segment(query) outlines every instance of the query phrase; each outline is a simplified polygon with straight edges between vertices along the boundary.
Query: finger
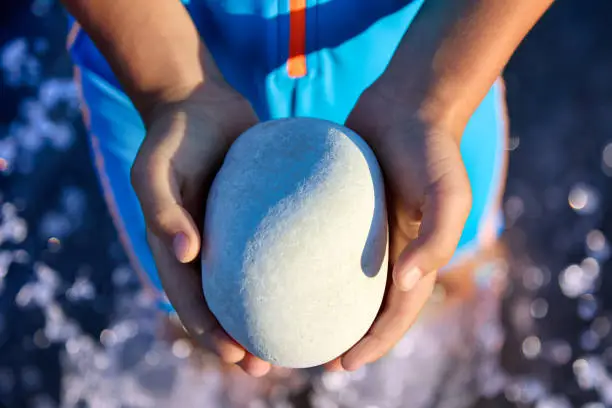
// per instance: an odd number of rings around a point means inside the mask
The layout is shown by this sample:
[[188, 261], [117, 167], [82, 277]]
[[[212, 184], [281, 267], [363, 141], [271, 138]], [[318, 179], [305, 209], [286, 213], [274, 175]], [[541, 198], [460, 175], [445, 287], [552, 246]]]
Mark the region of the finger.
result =
[[172, 248], [175, 257], [182, 262], [189, 262], [196, 258], [200, 250], [200, 236], [198, 228], [190, 215], [183, 205], [180, 195], [180, 191], [169, 161], [164, 157], [157, 157], [150, 155], [145, 155], [137, 158], [132, 168], [131, 175], [132, 184], [140, 203], [145, 219], [146, 225], [168, 248]]
[[263, 377], [269, 372], [271, 368], [271, 364], [249, 353], [247, 353], [245, 357], [238, 365], [248, 374], [254, 377]]
[[155, 261], [160, 279], [166, 295], [176, 311], [177, 315], [185, 329], [199, 345], [212, 351], [219, 355], [222, 360], [229, 363], [235, 363], [242, 360], [245, 355], [245, 349], [232, 339], [224, 332], [207, 306], [203, 293], [199, 271], [194, 268], [194, 264], [184, 264], [179, 262], [171, 252], [156, 235], [149, 234], [148, 239]]
[[[220, 326], [211, 331], [211, 336], [204, 336], [205, 340], [209, 340], [207, 349], [214, 351], [224, 362], [232, 364], [237, 363], [243, 360], [246, 354], [245, 349], [228, 335], [225, 332]], [[218, 325], [215, 320], [214, 325]]]
[[471, 193], [465, 169], [461, 165], [453, 175], [449, 176], [426, 195], [422, 212], [423, 216], [418, 237], [403, 250], [393, 268], [393, 277], [395, 285], [400, 289], [406, 291], [411, 290], [424, 275], [443, 268], [451, 259], [455, 251], [471, 208]]
[[341, 357], [339, 357], [325, 364], [324, 365], [324, 369], [327, 371], [333, 372], [337, 372], [344, 371], [344, 369], [342, 365], [342, 361]]
[[433, 291], [437, 273], [430, 273], [418, 282], [414, 289], [409, 292], [401, 291], [393, 285], [390, 286], [386, 301], [383, 310], [365, 336], [342, 357], [341, 362], [344, 369], [351, 371], [357, 370], [365, 364], [371, 363], [386, 354], [401, 339], [417, 318], [420, 311]]

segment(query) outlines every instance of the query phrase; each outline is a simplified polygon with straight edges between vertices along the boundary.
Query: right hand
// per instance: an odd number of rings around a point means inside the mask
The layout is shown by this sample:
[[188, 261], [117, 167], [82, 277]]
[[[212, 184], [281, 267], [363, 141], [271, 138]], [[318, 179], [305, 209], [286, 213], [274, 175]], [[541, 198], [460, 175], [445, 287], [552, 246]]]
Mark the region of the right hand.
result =
[[226, 84], [210, 81], [191, 90], [186, 97], [170, 102], [157, 104], [145, 117], [147, 133], [133, 165], [131, 174], [132, 184], [140, 202], [145, 219], [148, 240], [163, 288], [184, 327], [198, 344], [216, 353], [226, 363], [236, 363], [253, 376], [266, 375], [271, 365], [247, 352], [224, 332], [207, 306], [202, 289], [199, 257], [206, 201], [210, 185], [229, 147], [238, 136], [258, 122], [258, 118], [247, 100]]

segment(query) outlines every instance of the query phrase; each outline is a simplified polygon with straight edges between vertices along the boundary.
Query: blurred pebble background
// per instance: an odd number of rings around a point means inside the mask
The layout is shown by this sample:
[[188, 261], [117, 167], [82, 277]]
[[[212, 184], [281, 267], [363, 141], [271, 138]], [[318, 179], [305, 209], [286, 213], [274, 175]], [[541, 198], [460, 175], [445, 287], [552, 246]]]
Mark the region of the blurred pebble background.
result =
[[[612, 285], [608, 276], [612, 219], [612, 5], [609, 0], [558, 0], [516, 53], [505, 73], [511, 123], [509, 180], [504, 205], [507, 227], [505, 238], [512, 252], [509, 262], [492, 266], [510, 272], [510, 282], [498, 310], [496, 299], [483, 299], [471, 310], [459, 310], [429, 326], [418, 325], [389, 359], [355, 374], [312, 375], [307, 387], [300, 377], [280, 382], [262, 398], [252, 381], [215, 370], [197, 370], [185, 360], [193, 351], [186, 341], [163, 342], [155, 338], [157, 322], [122, 249], [98, 187], [83, 132], [68, 57], [64, 48], [66, 26], [62, 9], [55, 0], [1, 0], [0, 5], [0, 405], [11, 407], [313, 407], [317, 408], [464, 407], [604, 408], [612, 406]], [[454, 330], [457, 321], [471, 320]]]

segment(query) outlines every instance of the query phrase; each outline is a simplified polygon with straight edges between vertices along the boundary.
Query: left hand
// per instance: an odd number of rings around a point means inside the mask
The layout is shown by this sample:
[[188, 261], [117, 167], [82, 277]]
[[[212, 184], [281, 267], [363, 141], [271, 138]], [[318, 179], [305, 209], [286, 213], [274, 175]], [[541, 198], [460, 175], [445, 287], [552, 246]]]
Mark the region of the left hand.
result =
[[328, 370], [354, 370], [383, 356], [399, 341], [414, 322], [433, 290], [438, 270], [446, 265], [454, 253], [471, 208], [471, 193], [469, 181], [461, 156], [459, 144], [463, 126], [444, 126], [435, 119], [427, 119], [436, 115], [425, 115], [410, 102], [395, 97], [391, 88], [376, 84], [364, 91], [345, 124], [366, 140], [375, 153], [381, 166], [385, 180], [390, 234], [389, 270], [392, 274], [379, 315], [366, 335], [344, 355], [326, 365]]

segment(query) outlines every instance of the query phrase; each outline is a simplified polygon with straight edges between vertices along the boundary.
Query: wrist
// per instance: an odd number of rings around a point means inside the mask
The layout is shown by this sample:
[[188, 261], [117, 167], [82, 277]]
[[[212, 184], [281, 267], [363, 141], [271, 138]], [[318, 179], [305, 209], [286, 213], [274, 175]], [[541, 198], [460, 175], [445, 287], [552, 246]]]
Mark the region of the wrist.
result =
[[171, 93], [172, 97], [164, 98], [157, 101], [143, 118], [147, 132], [147, 137], [152, 136], [160, 140], [168, 135], [187, 132], [204, 143], [219, 149], [228, 149], [238, 136], [257, 122], [257, 116], [248, 100], [224, 81], [205, 81], [193, 87], [187, 88], [185, 93]]
[[419, 122], [436, 133], [450, 136], [460, 143], [464, 130], [474, 110], [465, 92], [441, 81], [411, 81], [405, 76], [399, 78], [389, 73], [384, 73], [371, 87], [388, 102], [401, 106], [403, 111], [408, 112], [412, 119]]
[[201, 78], [188, 81], [177, 81], [167, 86], [162, 87], [153, 93], [141, 94], [141, 103], [137, 107], [141, 115], [142, 120], [147, 128], [154, 119], [162, 115], [166, 112], [171, 112], [181, 105], [183, 109], [193, 105], [197, 109], [204, 110], [205, 106], [225, 101], [238, 99], [242, 96], [236, 91], [221, 77], [210, 77], [205, 80]]

